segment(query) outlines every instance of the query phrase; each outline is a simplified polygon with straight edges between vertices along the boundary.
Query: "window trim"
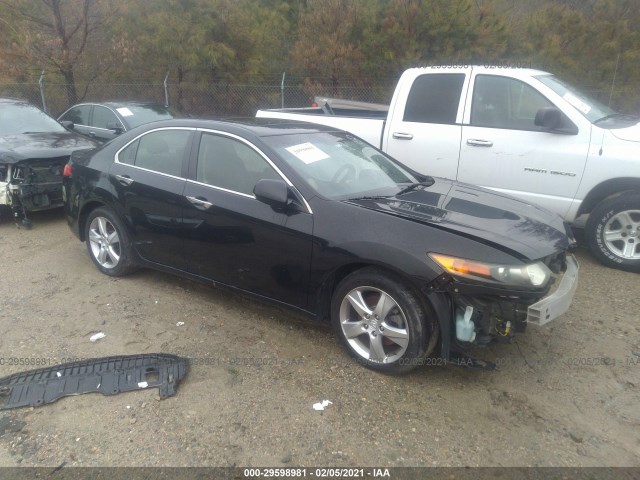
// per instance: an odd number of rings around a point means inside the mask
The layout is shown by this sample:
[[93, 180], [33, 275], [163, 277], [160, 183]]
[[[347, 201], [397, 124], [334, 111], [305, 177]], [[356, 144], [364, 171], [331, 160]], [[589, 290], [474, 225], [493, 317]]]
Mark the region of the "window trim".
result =
[[548, 134], [550, 132], [543, 130], [537, 129], [517, 128], [501, 126], [486, 126], [474, 124], [472, 122], [472, 117], [475, 93], [477, 85], [477, 81], [478, 77], [491, 77], [516, 81], [521, 83], [527, 86], [546, 100], [549, 104], [555, 108], [558, 108], [564, 117], [575, 126], [574, 122], [564, 114], [564, 112], [553, 102], [545, 95], [532, 85], [522, 79], [503, 75], [498, 75], [487, 73], [477, 73], [473, 78], [473, 87], [471, 90], [471, 100], [469, 106], [469, 113], [468, 122], [465, 126], [477, 128], [483, 128], [514, 131], [519, 131]]
[[[144, 136], [153, 132], [169, 130], [182, 130], [192, 132], [198, 130], [194, 127], [161, 127], [144, 132], [134, 138], [128, 142], [115, 153], [114, 158], [114, 163], [139, 170], [161, 175], [168, 177], [186, 181], [188, 179], [181, 176], [177, 176], [133, 165], [119, 161], [119, 154], [130, 145]], [[184, 158], [182, 160], [184, 164]]]
[[[66, 121], [61, 118], [71, 110], [78, 107], [84, 106], [88, 106], [89, 108], [88, 119], [90, 124], [93, 112], [92, 107], [93, 109], [94, 104], [86, 103], [79, 103], [81, 104], [77, 104], [70, 107], [66, 110], [56, 119], [58, 122], [63, 121]], [[94, 128], [89, 125], [80, 124], [74, 122], [74, 126], [77, 125], [83, 127], [90, 128]]]
[[[90, 120], [93, 124], [93, 116], [95, 112], [96, 107], [100, 107], [105, 108], [111, 111], [114, 115], [123, 132], [127, 131], [127, 128], [126, 128], [118, 115], [112, 108], [102, 104], [91, 104], [93, 108], [91, 112], [91, 116]], [[113, 133], [113, 129], [101, 128], [103, 127], [89, 126], [92, 128]]]
[[[406, 95], [406, 99], [403, 106], [400, 121], [403, 123], [422, 125], [434, 125], [457, 126], [462, 126], [463, 122], [461, 117], [463, 117], [466, 100], [466, 95], [469, 93], [468, 84], [470, 77], [469, 73], [464, 71], [443, 71], [441, 72], [422, 72], [417, 75], [413, 79]], [[463, 77], [460, 93], [458, 97], [458, 102], [455, 108], [455, 113], [453, 122], [429, 122], [413, 120], [406, 120], [405, 118], [410, 96], [418, 80], [423, 77], [432, 78], [436, 76], [443, 76], [446, 75], [458, 75]]]
[[[205, 133], [210, 133], [234, 139], [239, 141], [257, 153], [266, 161], [294, 192], [302, 201], [309, 214], [314, 214], [307, 200], [289, 179], [271, 159], [254, 144], [246, 139], [238, 135], [232, 133], [214, 129], [201, 127], [196, 129], [198, 132]], [[239, 195], [257, 200], [254, 194], [250, 195], [245, 193], [236, 191], [213, 185], [208, 184], [192, 179], [186, 178], [187, 182], [205, 186], [218, 190]], [[199, 154], [200, 146], [199, 142], [197, 146], [198, 155], [195, 155], [196, 163]], [[200, 135], [200, 142], [202, 138]]]

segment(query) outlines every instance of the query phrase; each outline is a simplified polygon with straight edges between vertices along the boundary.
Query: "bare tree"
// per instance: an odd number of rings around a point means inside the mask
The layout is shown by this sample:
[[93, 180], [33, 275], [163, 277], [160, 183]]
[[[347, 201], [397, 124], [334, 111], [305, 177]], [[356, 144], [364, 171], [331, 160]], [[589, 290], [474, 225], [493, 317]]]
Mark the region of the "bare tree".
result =
[[61, 75], [66, 85], [66, 93], [69, 104], [77, 103], [79, 97], [75, 77], [79, 66], [90, 66], [92, 80], [101, 73], [104, 66], [99, 55], [87, 61], [87, 53], [91, 42], [102, 35], [108, 21], [113, 15], [113, 10], [106, 4], [97, 0], [41, 0], [37, 2], [30, 0], [0, 0], [0, 5], [9, 22], [22, 27], [14, 30], [13, 35], [18, 37], [12, 43], [14, 54], [28, 65], [53, 70]]

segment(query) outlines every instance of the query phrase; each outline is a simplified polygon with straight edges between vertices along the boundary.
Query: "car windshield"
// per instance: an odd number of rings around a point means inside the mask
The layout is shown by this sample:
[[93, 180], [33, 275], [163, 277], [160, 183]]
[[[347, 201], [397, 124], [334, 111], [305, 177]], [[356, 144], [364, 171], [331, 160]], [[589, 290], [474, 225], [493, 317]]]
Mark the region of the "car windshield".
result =
[[591, 122], [596, 123], [600, 120], [606, 119], [623, 118], [624, 114], [619, 116], [614, 110], [585, 94], [575, 88], [552, 75], [545, 74], [536, 76], [536, 78], [563, 98], [579, 112]]
[[359, 198], [370, 196], [393, 195], [408, 184], [420, 181], [415, 176], [385, 155], [367, 143], [346, 133], [330, 132], [319, 132], [310, 134], [298, 134], [264, 137], [264, 141], [279, 153], [284, 160], [313, 188], [326, 198], [336, 199]]
[[27, 103], [2, 103], [0, 106], [0, 136], [14, 135], [18, 134], [50, 132], [66, 132], [65, 128], [50, 116], [34, 106]]
[[159, 105], [126, 105], [128, 106], [117, 107], [116, 110], [126, 122], [129, 128], [133, 128], [140, 125], [156, 121], [172, 119], [174, 117], [166, 106]]

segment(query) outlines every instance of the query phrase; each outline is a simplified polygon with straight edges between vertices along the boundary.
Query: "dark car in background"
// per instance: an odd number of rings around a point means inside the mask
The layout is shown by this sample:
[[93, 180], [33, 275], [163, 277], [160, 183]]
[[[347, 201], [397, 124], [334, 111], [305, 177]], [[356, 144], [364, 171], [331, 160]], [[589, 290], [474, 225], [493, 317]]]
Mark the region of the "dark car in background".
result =
[[23, 100], [9, 99], [0, 99], [0, 209], [9, 210], [15, 218], [28, 225], [27, 212], [61, 207], [63, 203], [61, 186], [63, 170], [69, 159], [71, 152], [81, 149], [90, 149], [95, 147], [96, 143], [64, 128], [61, 124], [38, 108]]
[[68, 126], [73, 123], [73, 129], [79, 133], [101, 142], [110, 140], [124, 132], [143, 124], [156, 121], [172, 119], [176, 116], [167, 106], [151, 103], [122, 101], [121, 102], [87, 103], [77, 104], [65, 111], [57, 120]]
[[437, 350], [444, 361], [463, 358], [468, 348], [510, 339], [530, 323], [543, 325], [568, 310], [577, 284], [578, 264], [568, 251], [575, 242], [560, 216], [511, 197], [474, 186], [415, 173], [362, 140], [346, 132], [311, 124], [275, 121], [243, 123], [202, 120], [175, 120], [144, 125], [124, 134], [94, 152], [72, 154], [64, 179], [65, 210], [71, 230], [85, 243], [94, 265], [106, 275], [121, 276], [136, 266], [150, 267], [244, 292], [296, 309], [320, 320], [330, 319], [348, 352], [364, 366], [393, 374], [425, 364], [426, 356]]

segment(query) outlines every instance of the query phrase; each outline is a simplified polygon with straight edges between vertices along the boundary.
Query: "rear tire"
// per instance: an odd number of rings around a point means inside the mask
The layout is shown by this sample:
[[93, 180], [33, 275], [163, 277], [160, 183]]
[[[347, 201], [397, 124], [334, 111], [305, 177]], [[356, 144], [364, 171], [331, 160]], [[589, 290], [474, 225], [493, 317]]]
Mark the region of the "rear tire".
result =
[[640, 272], [640, 193], [632, 191], [623, 193], [617, 196], [604, 200], [594, 208], [589, 217], [586, 227], [587, 242], [591, 251], [598, 260], [605, 265], [610, 267], [633, 272]]
[[88, 252], [93, 262], [101, 272], [111, 276], [122, 276], [132, 272], [130, 239], [122, 223], [111, 209], [104, 207], [99, 207], [91, 212], [87, 219], [85, 229], [85, 236]]
[[434, 337], [438, 335], [436, 315], [433, 310], [419, 300], [408, 285], [395, 275], [375, 268], [366, 268], [352, 273], [340, 282], [333, 295], [331, 306], [331, 318], [335, 331], [346, 349], [355, 360], [368, 368], [390, 374], [404, 373], [426, 363], [425, 359], [435, 347]]

